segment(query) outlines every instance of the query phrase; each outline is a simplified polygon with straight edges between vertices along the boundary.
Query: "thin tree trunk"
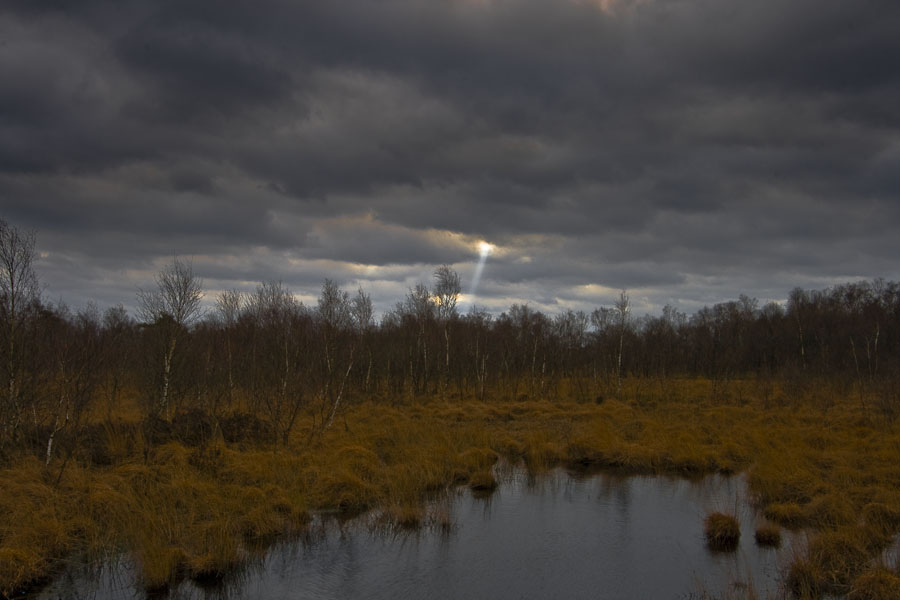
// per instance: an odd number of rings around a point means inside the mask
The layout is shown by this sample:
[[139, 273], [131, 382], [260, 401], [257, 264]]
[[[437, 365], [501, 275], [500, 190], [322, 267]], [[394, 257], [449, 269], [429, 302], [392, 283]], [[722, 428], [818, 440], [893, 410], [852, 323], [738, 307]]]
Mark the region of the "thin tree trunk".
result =
[[176, 345], [176, 340], [173, 336], [164, 358], [163, 385], [162, 393], [159, 410], [162, 415], [168, 416], [169, 403], [168, 401], [170, 381], [170, 376], [172, 360]]
[[623, 325], [619, 338], [619, 344], [617, 358], [616, 377], [617, 375], [617, 395], [621, 394], [621, 384], [622, 358], [623, 354], [624, 332], [624, 327]]
[[369, 393], [370, 382], [371, 374], [373, 366], [373, 357], [370, 349], [368, 349], [368, 365], [366, 374], [365, 378], [364, 389], [365, 393]]
[[329, 428], [332, 423], [343, 396], [345, 385], [348, 379], [354, 363], [353, 360], [353, 349], [351, 349], [349, 364], [344, 376], [338, 393], [327, 421], [322, 430]]
[[[57, 406], [53, 429], [52, 429], [48, 439], [45, 457], [45, 465], [49, 466], [51, 460], [53, 444], [57, 433], [62, 430], [69, 421], [68, 404], [65, 400], [65, 394], [61, 394]], [[64, 420], [62, 424], [60, 424], [60, 410], [63, 406], [65, 402], [66, 407]]]

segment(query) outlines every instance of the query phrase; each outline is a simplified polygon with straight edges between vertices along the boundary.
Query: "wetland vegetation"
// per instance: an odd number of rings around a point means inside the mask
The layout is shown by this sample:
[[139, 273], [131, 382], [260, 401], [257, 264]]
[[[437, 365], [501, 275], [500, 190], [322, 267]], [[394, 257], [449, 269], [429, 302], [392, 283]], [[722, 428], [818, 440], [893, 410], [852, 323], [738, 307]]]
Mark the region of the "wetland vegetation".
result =
[[160, 591], [184, 578], [219, 580], [274, 541], [302, 533], [319, 510], [353, 514], [377, 507], [391, 523], [407, 528], [447, 524], [447, 517], [430, 509], [427, 500], [459, 484], [487, 494], [496, 486], [493, 467], [501, 458], [537, 474], [559, 466], [581, 471], [601, 469], [630, 474], [744, 474], [752, 502], [768, 521], [754, 535], [760, 544], [778, 544], [782, 529], [809, 531], [810, 543], [793, 557], [784, 586], [798, 598], [840, 593], [852, 598], [895, 598], [900, 587], [896, 566], [882, 557], [900, 529], [900, 284], [880, 281], [852, 283], [820, 291], [794, 290], [785, 304], [765, 304], [744, 297], [687, 315], [668, 307], [658, 316], [633, 317], [625, 292], [614, 305], [587, 314], [568, 310], [552, 317], [518, 304], [497, 317], [480, 310], [458, 313], [459, 279], [450, 267], [437, 269], [432, 289], [419, 284], [376, 324], [369, 296], [361, 289], [353, 296], [327, 280], [315, 306], [304, 306], [280, 281], [261, 284], [253, 293], [221, 292], [208, 312], [202, 310], [202, 285], [187, 262], [175, 260], [161, 271], [153, 290], [139, 292], [137, 321], [122, 308], [73, 310], [42, 300], [31, 264], [35, 238], [0, 222], [2, 321], [0, 439], [0, 593], [12, 597], [47, 581], [72, 557], [87, 561], [125, 555], [135, 565], [144, 588]]

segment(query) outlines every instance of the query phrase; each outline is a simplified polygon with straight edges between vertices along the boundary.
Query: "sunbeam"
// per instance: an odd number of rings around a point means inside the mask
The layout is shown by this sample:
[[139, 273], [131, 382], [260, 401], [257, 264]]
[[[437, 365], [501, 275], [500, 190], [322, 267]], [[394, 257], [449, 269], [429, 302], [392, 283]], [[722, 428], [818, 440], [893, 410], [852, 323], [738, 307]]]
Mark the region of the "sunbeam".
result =
[[479, 251], [479, 258], [473, 277], [470, 288], [469, 295], [474, 302], [475, 295], [482, 275], [487, 258], [493, 251], [493, 245], [485, 241], [481, 241], [478, 245]]

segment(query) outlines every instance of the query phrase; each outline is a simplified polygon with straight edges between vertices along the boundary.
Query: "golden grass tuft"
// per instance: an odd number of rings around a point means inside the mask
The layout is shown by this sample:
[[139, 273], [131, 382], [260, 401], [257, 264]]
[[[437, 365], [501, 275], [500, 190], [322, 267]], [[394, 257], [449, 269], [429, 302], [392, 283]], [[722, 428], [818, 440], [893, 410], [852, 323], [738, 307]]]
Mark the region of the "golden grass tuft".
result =
[[310, 475], [310, 469], [303, 473], [310, 488], [316, 490], [312, 495], [314, 508], [331, 508], [350, 513], [357, 513], [374, 506], [378, 498], [377, 490], [371, 483], [366, 481], [356, 473], [348, 469], [341, 469], [322, 471], [318, 469], [313, 469], [314, 475]]
[[460, 453], [457, 458], [459, 464], [470, 473], [474, 473], [489, 468], [496, 463], [499, 457], [496, 452], [488, 448], [469, 448]]
[[179, 568], [185, 564], [185, 558], [183, 550], [157, 538], [143, 540], [140, 544], [135, 556], [135, 561], [141, 574], [141, 583], [149, 591], [161, 590], [166, 588], [173, 582]]
[[820, 484], [814, 468], [805, 461], [796, 457], [785, 458], [785, 454], [789, 452], [788, 448], [765, 450], [761, 461], [756, 462], [750, 470], [748, 477], [748, 481], [756, 496], [759, 503], [764, 505], [773, 503], [794, 504], [807, 504], [819, 490]]
[[768, 519], [778, 524], [791, 529], [796, 529], [805, 526], [807, 522], [806, 517], [806, 513], [802, 507], [795, 503], [774, 503], [765, 507], [764, 511], [764, 516]]
[[521, 458], [524, 456], [526, 449], [525, 445], [520, 441], [512, 437], [507, 436], [499, 440], [496, 445], [498, 452], [504, 456], [512, 460], [516, 460]]
[[895, 600], [900, 598], [900, 577], [885, 568], [874, 568], [863, 573], [854, 580], [847, 596], [847, 600]]
[[558, 445], [546, 437], [537, 435], [532, 435], [530, 440], [526, 440], [526, 445], [523, 456], [523, 461], [525, 465], [531, 472], [536, 473], [545, 471], [557, 465], [561, 459], [561, 453]]
[[[91, 520], [84, 515], [76, 500], [65, 491], [48, 482], [47, 471], [40, 461], [28, 459], [21, 463], [20, 468], [0, 471], [0, 530], [0, 593], [8, 595], [17, 589], [43, 579], [53, 570], [56, 563], [63, 559], [79, 538], [94, 539]], [[77, 493], [84, 493], [84, 480], [74, 482], [78, 486]]]
[[498, 483], [490, 469], [475, 472], [470, 479], [469, 486], [472, 491], [481, 494], [488, 494], [492, 492], [498, 487]]
[[584, 432], [576, 438], [572, 440], [566, 445], [565, 452], [565, 456], [566, 462], [573, 466], [588, 466], [597, 465], [605, 462], [604, 454], [601, 450], [602, 440], [598, 440], [596, 435], [590, 435], [594, 432]]
[[6, 582], [0, 589], [0, 596], [13, 596], [17, 588], [26, 585], [31, 581], [44, 575], [45, 559], [39, 552], [26, 548], [3, 546], [0, 550], [0, 581]]
[[732, 515], [725, 514], [720, 512], [715, 512], [708, 515], [704, 521], [704, 533], [707, 545], [712, 550], [722, 552], [728, 552], [736, 549], [740, 539], [740, 527], [736, 518]]
[[808, 560], [801, 558], [795, 558], [790, 567], [786, 580], [786, 586], [792, 597], [801, 600], [818, 600], [822, 594], [821, 581], [822, 577], [819, 570]]
[[841, 530], [822, 533], [810, 542], [807, 553], [808, 562], [814, 566], [820, 588], [827, 592], [840, 594], [848, 592], [850, 583], [863, 571], [870, 559], [869, 553], [866, 548], [865, 540], [859, 531], [854, 528], [846, 528]]
[[896, 534], [900, 529], [900, 510], [892, 506], [879, 502], [872, 502], [865, 505], [862, 510], [862, 519], [864, 524], [872, 528], [872, 530], [886, 536], [891, 536]]
[[765, 547], [778, 547], [781, 543], [781, 534], [780, 530], [777, 526], [769, 524], [764, 524], [757, 528], [754, 535], [756, 544]]
[[818, 529], [835, 529], [853, 523], [857, 520], [858, 512], [851, 502], [844, 495], [836, 493], [830, 493], [817, 496], [806, 506], [805, 510], [807, 523]]
[[241, 564], [244, 558], [244, 553], [240, 539], [232, 530], [231, 525], [227, 519], [219, 522], [211, 522], [197, 528], [188, 542], [188, 550], [184, 560], [189, 577], [205, 580], [219, 579]]

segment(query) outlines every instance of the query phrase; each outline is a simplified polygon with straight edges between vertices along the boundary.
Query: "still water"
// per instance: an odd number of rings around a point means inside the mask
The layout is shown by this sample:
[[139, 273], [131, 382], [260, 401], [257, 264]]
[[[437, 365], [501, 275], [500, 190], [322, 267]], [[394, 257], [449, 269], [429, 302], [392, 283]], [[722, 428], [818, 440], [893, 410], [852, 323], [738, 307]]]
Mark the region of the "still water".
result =
[[[325, 517], [317, 520], [308, 539], [275, 545], [257, 564], [214, 589], [202, 589], [187, 580], [167, 594], [168, 598], [352, 599], [443, 598], [497, 599], [588, 598], [592, 599], [741, 598], [753, 591], [758, 598], [780, 598], [779, 583], [794, 547], [803, 541], [785, 533], [781, 549], [757, 548], [752, 537], [759, 517], [750, 509], [743, 477], [710, 476], [698, 481], [660, 477], [625, 477], [603, 474], [575, 478], [561, 469], [535, 479], [515, 468], [499, 474], [502, 486], [488, 498], [475, 497], [467, 490], [459, 490], [433, 507], [451, 515], [450, 531], [432, 524], [415, 531], [394, 531], [373, 525], [377, 520], [372, 514], [342, 524]], [[41, 598], [87, 598], [102, 599], [142, 597], [127, 565], [107, 566], [89, 576], [70, 573], [42, 594]], [[734, 553], [713, 553], [706, 548], [703, 537], [703, 518], [712, 509], [737, 514], [743, 531], [739, 547]]]

